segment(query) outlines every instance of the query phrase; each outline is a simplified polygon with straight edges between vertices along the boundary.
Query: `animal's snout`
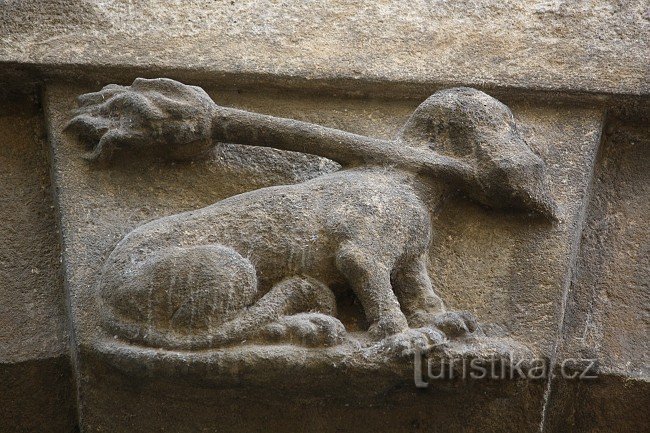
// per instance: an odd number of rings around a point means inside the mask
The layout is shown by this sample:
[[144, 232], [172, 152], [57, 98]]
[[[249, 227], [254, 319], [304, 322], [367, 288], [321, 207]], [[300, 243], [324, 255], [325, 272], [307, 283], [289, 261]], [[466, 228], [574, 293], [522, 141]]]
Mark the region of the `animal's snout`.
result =
[[551, 196], [548, 178], [543, 161], [537, 156], [532, 153], [521, 158], [513, 164], [506, 168], [510, 195], [511, 206], [517, 208], [537, 214], [550, 220], [557, 220], [557, 205]]

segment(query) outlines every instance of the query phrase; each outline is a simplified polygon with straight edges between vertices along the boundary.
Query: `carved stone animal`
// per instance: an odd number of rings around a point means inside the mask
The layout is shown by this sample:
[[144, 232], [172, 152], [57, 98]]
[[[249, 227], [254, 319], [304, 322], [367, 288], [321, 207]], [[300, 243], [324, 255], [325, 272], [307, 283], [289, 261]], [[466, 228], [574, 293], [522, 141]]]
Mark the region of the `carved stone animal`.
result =
[[333, 345], [345, 339], [345, 328], [335, 316], [336, 302], [332, 287], [349, 287], [360, 301], [374, 339], [415, 331], [433, 337], [443, 332], [452, 337], [474, 332], [478, 326], [471, 314], [446, 312], [430, 281], [426, 264], [431, 236], [430, 209], [436, 209], [448, 195], [460, 193], [492, 207], [522, 209], [552, 218], [554, 209], [547, 192], [543, 162], [519, 136], [509, 108], [480, 91], [461, 87], [437, 92], [419, 106], [394, 141], [379, 140], [293, 120], [283, 119], [217, 106], [201, 89], [165, 79], [149, 80], [137, 79], [131, 87], [108, 86], [100, 92], [80, 96], [80, 109], [69, 125], [94, 147], [88, 158], [97, 161], [109, 161], [118, 149], [137, 146], [174, 159], [200, 158], [214, 144], [222, 142], [267, 146], [323, 156], [341, 163], [345, 169], [298, 184], [264, 188], [225, 199], [205, 208], [158, 219], [135, 229], [115, 247], [105, 264], [97, 289], [104, 323], [113, 333], [133, 342], [160, 347], [194, 349], [236, 344], [242, 341], [285, 341], [310, 345]]

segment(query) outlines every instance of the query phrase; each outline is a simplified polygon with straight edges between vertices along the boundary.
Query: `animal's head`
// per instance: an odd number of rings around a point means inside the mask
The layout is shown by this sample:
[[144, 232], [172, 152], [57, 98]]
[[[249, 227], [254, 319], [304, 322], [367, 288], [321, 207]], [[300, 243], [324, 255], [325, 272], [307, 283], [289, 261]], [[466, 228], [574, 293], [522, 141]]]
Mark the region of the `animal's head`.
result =
[[519, 209], [534, 212], [549, 218], [555, 218], [555, 203], [549, 196], [544, 162], [531, 149], [518, 133], [512, 113], [506, 105], [480, 91], [469, 88], [454, 88], [436, 92], [417, 108], [400, 133], [400, 140], [411, 146], [428, 148], [435, 152], [458, 160], [469, 167], [469, 173], [465, 173], [462, 187], [470, 198], [490, 207]]

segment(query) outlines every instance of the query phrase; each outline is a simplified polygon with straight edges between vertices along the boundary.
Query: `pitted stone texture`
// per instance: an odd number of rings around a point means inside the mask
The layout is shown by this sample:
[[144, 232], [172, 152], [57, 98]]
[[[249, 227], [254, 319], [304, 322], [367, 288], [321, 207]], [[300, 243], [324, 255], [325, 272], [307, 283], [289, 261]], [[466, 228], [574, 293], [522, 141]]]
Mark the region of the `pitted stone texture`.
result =
[[444, 299], [457, 308], [472, 311], [479, 317], [487, 317], [483, 327], [489, 335], [516, 335], [517, 339], [540, 349], [543, 353], [550, 354], [557, 338], [564, 291], [568, 286], [581, 229], [584, 209], [600, 137], [602, 114], [598, 109], [579, 107], [554, 107], [515, 102], [511, 106], [524, 138], [546, 163], [550, 178], [552, 195], [559, 204], [559, 223], [552, 226], [517, 215], [500, 213], [494, 210], [487, 210], [463, 200], [456, 200], [443, 208], [434, 220], [434, 238], [430, 271], [435, 285]]
[[460, 1], [375, 2], [322, 0], [306, 2], [262, 0], [124, 1], [12, 0], [0, 4], [0, 62], [7, 62], [2, 71], [8, 74], [17, 66], [41, 75], [59, 75], [66, 78], [95, 72], [106, 79], [108, 71], [131, 70], [150, 76], [167, 75], [187, 80], [193, 73], [200, 82], [268, 79], [279, 83], [289, 78], [306, 85], [317, 79], [339, 85], [346, 81], [352, 89], [360, 82], [412, 83], [430, 85], [463, 85], [633, 94], [638, 95], [648, 92], [648, 19], [646, 2], [642, 0], [615, 2], [596, 0], [581, 2], [550, 0], [537, 2], [468, 0]]
[[60, 254], [54, 208], [51, 197], [44, 124], [35, 101], [33, 90], [25, 92], [0, 87], [0, 386], [0, 432], [70, 432], [75, 425], [74, 400], [68, 351], [67, 320], [64, 313], [65, 294], [59, 272]]
[[[145, 221], [203, 206], [234, 194], [272, 184], [305, 180], [291, 171], [305, 163], [308, 178], [324, 172], [318, 159], [297, 160], [283, 153], [252, 148], [244, 155], [239, 145], [220, 150], [210, 162], [179, 164], [124, 158], [119, 165], [99, 170], [81, 159], [82, 147], [60, 134], [76, 95], [96, 88], [49, 87], [48, 115], [51, 119], [55, 177], [60, 187], [59, 198], [66, 255], [66, 273], [74, 301], [72, 309], [80, 344], [83, 400], [87, 403], [81, 422], [92, 432], [110, 424], [115, 400], [122, 396], [120, 428], [126, 431], [135, 426], [155, 431], [158, 426], [146, 420], [161, 420], [181, 431], [219, 422], [230, 423], [242, 413], [241, 398], [254, 403], [272, 399], [266, 415], [297, 404], [305, 397], [322, 409], [323, 418], [338, 422], [309, 425], [314, 430], [328, 431], [335, 427], [359, 425], [329, 404], [332, 396], [340, 395], [343, 407], [351, 401], [376, 417], [377, 426], [384, 420], [397, 430], [409, 431], [414, 425], [431, 426], [445, 425], [452, 431], [468, 423], [492, 431], [503, 431], [503, 418], [510, 420], [511, 431], [538, 431], [542, 411], [544, 383], [474, 384], [448, 384], [446, 396], [457, 392], [472, 405], [446, 405], [452, 412], [430, 411], [430, 398], [414, 393], [411, 362], [371, 367], [377, 356], [351, 358], [352, 365], [340, 362], [340, 352], [330, 349], [321, 355], [289, 348], [276, 353], [259, 347], [248, 353], [223, 351], [194, 354], [151, 349], [134, 351], [114, 340], [102, 341], [103, 351], [97, 352], [96, 313], [84, 307], [92, 305], [92, 288], [102, 264], [119, 239]], [[549, 355], [556, 337], [562, 296], [567, 284], [570, 258], [598, 141], [602, 114], [599, 109], [514, 103], [510, 105], [529, 145], [543, 157], [551, 173], [551, 192], [561, 206], [557, 226], [528, 222], [527, 216], [486, 211], [475, 205], [454, 203], [434, 221], [435, 230], [441, 230], [434, 240], [449, 246], [448, 236], [454, 236], [466, 247], [460, 256], [454, 247], [432, 250], [432, 264], [453, 263], [460, 276], [451, 276], [437, 265], [429, 270], [446, 296], [448, 309], [470, 306], [480, 320], [489, 322], [491, 335], [514, 336], [543, 355]], [[258, 93], [212, 92], [211, 96], [220, 104], [290, 118], [296, 118], [381, 138], [395, 137], [417, 105], [411, 101], [359, 100], [284, 93]], [[195, 415], [189, 423], [181, 406], [160, 406], [159, 396], [185, 395], [200, 400], [208, 395], [196, 389], [210, 389], [214, 386], [225, 391], [210, 394], [209, 407], [224, 407], [226, 401], [237, 401], [223, 410]], [[250, 430], [260, 418], [248, 418], [236, 424], [241, 431]], [[484, 272], [490, 276], [490, 292], [480, 292]], [[520, 269], [522, 274], [509, 281], [508, 266]], [[148, 415], [146, 419], [138, 419], [137, 400]], [[288, 401], [278, 396], [278, 384], [289, 387], [282, 394]], [[501, 249], [509, 253], [502, 258], [489, 253]], [[273, 174], [273, 163], [286, 168]], [[250, 389], [236, 388], [243, 384], [257, 384]]]
[[[69, 119], [70, 110], [76, 105], [74, 99], [83, 89], [52, 88], [48, 98], [49, 114], [52, 118], [51, 138], [55, 148], [55, 179], [63, 186], [59, 194], [59, 201], [67, 210], [62, 213], [62, 223], [64, 246], [71, 256], [67, 276], [75, 301], [72, 306], [75, 321], [94, 322], [94, 313], [82, 307], [93, 303], [92, 290], [88, 289], [96, 282], [96, 276], [106, 258], [117, 242], [133, 229], [143, 223], [160, 217], [207, 206], [227, 197], [266, 186], [299, 182], [337, 169], [338, 165], [322, 158], [262, 148], [228, 145], [216, 148], [210, 160], [187, 163], [180, 163], [123, 158], [116, 164], [102, 168], [95, 167], [82, 158], [84, 148], [61, 134], [62, 127]], [[369, 132], [384, 137], [391, 131], [395, 132], [414, 108], [410, 103], [395, 103], [396, 117], [391, 116], [386, 103], [362, 101], [342, 101], [324, 97], [315, 99], [278, 94], [239, 94], [235, 92], [224, 92], [211, 95], [215, 100], [224, 105], [238, 103], [241, 108], [250, 107], [262, 112], [290, 116], [295, 113], [297, 118], [318, 121], [358, 132]], [[73, 201], [86, 203], [87, 211], [82, 211]], [[81, 332], [78, 339], [85, 340], [87, 333]]]
[[[650, 212], [650, 133], [647, 126], [614, 122], [610, 127], [598, 160], [577, 267], [569, 293], [562, 338], [560, 345], [557, 374], [547, 411], [546, 432], [574, 431], [579, 432], [609, 431], [613, 432], [642, 431], [648, 427], [647, 405], [650, 392], [650, 348], [648, 344], [648, 332], [650, 328], [650, 237], [648, 233], [648, 216]], [[576, 364], [571, 359], [594, 359], [597, 363], [593, 371], [599, 379], [564, 381], [560, 378], [562, 362], [567, 361], [565, 370], [570, 374], [580, 373], [585, 363]]]

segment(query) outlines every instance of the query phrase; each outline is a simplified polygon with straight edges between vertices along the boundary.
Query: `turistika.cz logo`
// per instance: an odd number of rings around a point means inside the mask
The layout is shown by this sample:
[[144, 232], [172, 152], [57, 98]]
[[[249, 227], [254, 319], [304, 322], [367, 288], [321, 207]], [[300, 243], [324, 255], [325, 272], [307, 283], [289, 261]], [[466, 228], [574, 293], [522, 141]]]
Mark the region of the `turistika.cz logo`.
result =
[[[414, 358], [414, 381], [417, 388], [425, 388], [429, 386], [430, 381], [439, 380], [512, 380], [516, 379], [537, 380], [548, 379], [551, 368], [548, 358], [518, 359], [514, 356], [467, 359], [463, 357], [434, 359], [425, 357], [417, 351]], [[597, 379], [597, 359], [578, 359], [568, 358], [559, 362], [553, 370], [563, 378], [574, 380], [582, 380]]]

